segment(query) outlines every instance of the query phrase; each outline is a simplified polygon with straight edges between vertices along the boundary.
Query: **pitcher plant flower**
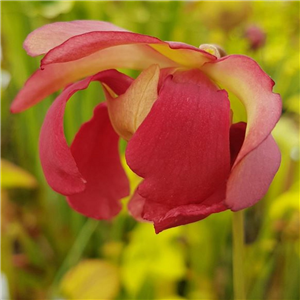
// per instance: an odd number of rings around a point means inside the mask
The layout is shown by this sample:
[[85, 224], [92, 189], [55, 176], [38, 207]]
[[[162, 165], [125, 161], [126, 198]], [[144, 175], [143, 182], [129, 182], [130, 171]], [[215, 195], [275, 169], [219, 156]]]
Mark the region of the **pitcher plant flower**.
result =
[[[129, 183], [121, 164], [118, 146], [120, 137], [128, 142], [125, 155], [127, 164], [142, 180], [127, 206], [135, 218], [153, 222], [157, 233], [165, 229], [201, 220], [211, 214], [227, 210], [237, 211], [252, 206], [264, 196], [280, 164], [280, 153], [271, 133], [281, 114], [281, 97], [271, 91], [274, 83], [252, 58], [241, 55], [224, 55], [218, 46], [203, 44], [200, 48], [178, 42], [166, 42], [154, 37], [130, 32], [106, 22], [96, 21], [73, 21], [48, 24], [32, 32], [24, 42], [24, 48], [30, 56], [44, 55], [40, 68], [29, 78], [12, 103], [11, 111], [17, 113], [29, 108], [57, 90], [64, 89], [49, 108], [40, 133], [39, 150], [42, 167], [47, 181], [53, 190], [65, 196], [71, 207], [83, 215], [97, 219], [111, 219], [121, 211], [120, 199], [129, 195]], [[101, 82], [107, 100], [97, 105], [91, 120], [83, 124], [69, 147], [64, 136], [63, 117], [66, 103], [76, 91], [86, 89], [92, 80]], [[233, 123], [228, 91], [234, 94], [244, 106], [247, 114], [247, 122]], [[132, 69], [141, 71], [138, 77], [134, 79], [116, 70], [118, 69]]]

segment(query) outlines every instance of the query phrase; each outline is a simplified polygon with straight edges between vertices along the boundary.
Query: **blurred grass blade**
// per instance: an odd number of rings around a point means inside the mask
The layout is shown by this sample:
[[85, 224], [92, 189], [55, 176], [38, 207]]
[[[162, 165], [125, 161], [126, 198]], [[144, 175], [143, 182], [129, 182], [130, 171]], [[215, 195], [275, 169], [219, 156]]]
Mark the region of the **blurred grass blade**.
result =
[[55, 276], [54, 280], [50, 289], [51, 293], [52, 294], [56, 292], [58, 287], [58, 285], [63, 275], [73, 266], [79, 261], [85, 248], [89, 241], [92, 235], [96, 229], [100, 221], [92, 219], [87, 219], [86, 223], [85, 224], [79, 233], [73, 245]]

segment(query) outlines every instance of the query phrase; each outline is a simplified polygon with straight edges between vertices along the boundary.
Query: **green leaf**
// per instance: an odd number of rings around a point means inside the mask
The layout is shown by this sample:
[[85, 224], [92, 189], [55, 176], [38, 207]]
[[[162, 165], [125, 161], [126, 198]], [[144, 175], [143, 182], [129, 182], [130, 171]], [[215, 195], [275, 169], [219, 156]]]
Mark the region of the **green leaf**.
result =
[[6, 160], [2, 159], [1, 160], [1, 188], [33, 188], [37, 187], [37, 182], [35, 178], [30, 174], [26, 171]]

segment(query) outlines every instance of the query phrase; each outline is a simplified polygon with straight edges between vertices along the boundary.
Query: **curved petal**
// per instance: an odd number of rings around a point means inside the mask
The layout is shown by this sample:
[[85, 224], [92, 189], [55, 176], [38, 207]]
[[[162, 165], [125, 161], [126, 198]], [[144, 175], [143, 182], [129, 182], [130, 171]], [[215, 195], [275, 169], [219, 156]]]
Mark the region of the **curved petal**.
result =
[[124, 94], [116, 98], [114, 98], [107, 94], [107, 103], [111, 121], [116, 132], [123, 138], [128, 141], [140, 125], [147, 115], [158, 96], [158, 84], [160, 72], [158, 65], [153, 65], [143, 71], [131, 85]]
[[[11, 112], [15, 113], [20, 112], [34, 105], [49, 95], [73, 82], [85, 77], [106, 69], [117, 68], [122, 68], [142, 70], [153, 64], [158, 64], [160, 68], [179, 67], [179, 66], [199, 68], [205, 63], [210, 61], [214, 61], [216, 57], [202, 50], [192, 46], [181, 43], [169, 42], [165, 42], [153, 37], [128, 32], [116, 31], [93, 31], [71, 37], [56, 47], [49, 51], [42, 61], [41, 70], [36, 71], [25, 84], [23, 88], [16, 97], [11, 106]], [[61, 27], [62, 23], [56, 26]]]
[[[229, 208], [224, 204], [225, 194], [225, 185], [224, 185], [216, 191], [209, 197], [206, 200], [199, 204], [189, 204], [172, 208], [173, 207], [162, 203], [158, 203], [147, 201], [145, 203], [142, 214], [142, 218], [153, 222], [155, 228], [156, 234], [166, 229], [195, 222], [203, 219], [207, 217], [211, 214], [220, 212]], [[141, 205], [141, 201], [139, 204]]]
[[198, 69], [184, 72], [175, 73], [173, 79], [167, 78], [149, 114], [128, 143], [126, 154], [127, 163], [134, 172], [145, 179], [139, 188], [139, 194], [148, 201], [162, 203], [175, 207], [188, 204], [200, 203], [206, 199], [225, 182], [229, 174], [230, 168], [229, 140], [230, 112], [229, 103], [226, 92], [218, 90]]
[[186, 67], [199, 68], [206, 62], [215, 61], [217, 58], [213, 55], [201, 49], [183, 43], [169, 42], [164, 42], [154, 37], [129, 32], [111, 31], [106, 32], [98, 31], [96, 32], [89, 32], [81, 35], [75, 36], [66, 41], [62, 44], [50, 50], [41, 61], [41, 66], [42, 68], [49, 64], [69, 62], [80, 59], [99, 51], [107, 48], [125, 45], [136, 45], [140, 44], [148, 48], [148, 52], [151, 53], [151, 50], [155, 52], [157, 57], [161, 56], [158, 61], [165, 59], [168, 59], [173, 62], [168, 65], [173, 66], [177, 65]]
[[154, 223], [156, 234], [166, 229], [198, 221], [207, 217], [211, 214], [220, 212], [228, 209], [224, 202], [226, 190], [225, 184], [223, 184], [222, 188], [219, 189], [212, 195], [200, 204], [190, 204], [173, 208], [172, 206], [161, 203], [152, 202], [148, 201], [139, 194], [137, 189], [128, 204], [128, 209], [130, 213], [137, 221], [144, 222], [150, 222]]
[[138, 194], [137, 189], [128, 203], [128, 208], [129, 212], [132, 216], [134, 218], [138, 221], [142, 222], [146, 222], [145, 221], [142, 217], [142, 213], [144, 208], [145, 203], [145, 199]]
[[41, 164], [47, 181], [51, 188], [61, 194], [67, 195], [80, 192], [84, 190], [86, 181], [78, 169], [75, 161], [71, 153], [64, 136], [63, 123], [63, 116], [67, 100], [78, 90], [86, 88], [90, 79], [86, 79], [67, 88], [53, 103], [49, 109], [44, 120], [40, 134], [39, 149]]
[[71, 146], [71, 151], [78, 168], [86, 180], [86, 187], [84, 191], [71, 195], [67, 197], [69, 204], [77, 211], [83, 215], [97, 219], [109, 219], [118, 214], [121, 209], [120, 199], [129, 195], [129, 183], [121, 164], [118, 149], [119, 137], [112, 128], [108, 114], [107, 108], [105, 104], [100, 104], [95, 109], [93, 118], [88, 122], [82, 125]]
[[112, 31], [94, 31], [75, 36], [69, 39], [62, 44], [54, 48], [47, 53], [41, 62], [41, 68], [48, 64], [55, 63], [60, 63], [67, 62], [80, 59], [87, 56], [106, 48], [122, 45], [146, 44], [150, 44], [163, 43], [162, 41], [154, 37], [149, 36], [130, 32]]
[[215, 81], [220, 84], [226, 89], [231, 91], [241, 100], [245, 107], [247, 112], [247, 127], [245, 141], [239, 154], [235, 162], [235, 166], [251, 151], [257, 147], [267, 138], [277, 122], [281, 114], [281, 109], [282, 105], [280, 95], [273, 93], [272, 90], [274, 83], [271, 79], [259, 66], [255, 61], [248, 57], [240, 55], [230, 55], [214, 62], [208, 63], [203, 66], [202, 70]]
[[45, 25], [35, 30], [28, 35], [23, 45], [28, 55], [35, 56], [41, 55], [46, 53], [53, 48], [61, 44], [70, 38], [74, 36], [82, 34], [93, 31], [126, 31], [126, 30], [107, 22], [90, 20], [75, 20], [77, 21], [65, 22], [57, 22], [50, 24]]
[[[231, 210], [236, 211], [252, 206], [264, 196], [268, 189], [279, 167], [281, 158], [280, 152], [276, 143], [270, 134], [259, 146], [250, 152], [234, 167], [227, 182], [226, 203]], [[236, 139], [241, 141], [241, 128], [235, 132], [236, 137], [232, 137], [232, 139]]]
[[145, 35], [130, 32], [112, 31], [102, 32], [104, 31], [93, 31], [72, 37], [48, 52], [42, 60], [41, 67], [43, 67], [48, 64], [68, 62], [82, 58], [109, 47], [124, 45], [144, 44], [148, 48], [156, 50], [157, 54], [159, 53], [176, 63], [183, 66], [198, 68], [208, 61], [215, 61], [216, 57], [205, 51], [187, 44], [175, 42], [166, 42], [162, 41], [157, 38]]
[[20, 112], [36, 104], [54, 92], [84, 77], [92, 75], [100, 71], [113, 68], [144, 69], [153, 64], [157, 64], [161, 67], [170, 66], [174, 66], [175, 63], [169, 60], [154, 50], [145, 45], [124, 45], [101, 50], [82, 59], [70, 62], [57, 64], [46, 65], [43, 70], [37, 70], [27, 81], [14, 100], [11, 106], [11, 112], [15, 113]]
[[[126, 87], [127, 76], [124, 75], [114, 70], [105, 71], [69, 86], [62, 93], [52, 104], [48, 111], [41, 129], [39, 147], [40, 156], [41, 162], [47, 182], [56, 191], [65, 195], [69, 195], [84, 191], [86, 181], [77, 166], [77, 164], [68, 146], [64, 136], [63, 123], [63, 116], [66, 104], [68, 100], [75, 92], [86, 88], [92, 80], [97, 80], [105, 82], [108, 85], [114, 90], [120, 89], [118, 92], [124, 92], [129, 85], [128, 82]], [[117, 81], [124, 83], [116, 86]]]

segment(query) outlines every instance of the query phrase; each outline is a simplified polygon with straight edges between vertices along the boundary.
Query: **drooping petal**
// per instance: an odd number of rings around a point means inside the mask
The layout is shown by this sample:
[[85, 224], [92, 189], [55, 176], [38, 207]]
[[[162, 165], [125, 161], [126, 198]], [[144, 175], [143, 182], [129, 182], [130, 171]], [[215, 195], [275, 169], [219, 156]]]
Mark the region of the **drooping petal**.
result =
[[158, 84], [160, 72], [158, 65], [152, 65], [141, 73], [124, 94], [115, 99], [108, 94], [107, 97], [107, 103], [111, 121], [114, 128], [118, 134], [126, 140], [129, 140], [145, 118], [149, 112], [158, 95]]
[[[62, 194], [67, 195], [82, 192], [85, 188], [85, 183], [86, 181], [78, 168], [77, 164], [68, 146], [64, 135], [63, 124], [63, 117], [66, 103], [73, 93], [79, 90], [85, 89], [92, 80], [99, 80], [104, 82], [117, 92], [125, 92], [130, 83], [126, 76], [114, 70], [108, 70], [110, 71], [105, 71], [69, 86], [61, 94], [53, 103], [48, 111], [41, 129], [39, 148], [41, 162], [47, 182], [54, 190]], [[115, 87], [117, 77], [119, 80], [119, 84]]]
[[[226, 203], [229, 208], [234, 211], [240, 210], [252, 206], [264, 196], [268, 189], [279, 167], [281, 158], [280, 152], [276, 143], [270, 134], [259, 146], [250, 152], [233, 168], [227, 183]], [[241, 123], [236, 125], [235, 130], [231, 131], [231, 140], [236, 140], [237, 142], [231, 148], [235, 147], [239, 148], [243, 138], [243, 130], [245, 133], [245, 126]], [[231, 152], [235, 153], [237, 151], [234, 150]], [[242, 131], [242, 125], [244, 128]]]
[[208, 80], [204, 74], [197, 70], [175, 73], [173, 79], [167, 78], [149, 114], [128, 143], [126, 154], [127, 163], [134, 172], [145, 179], [139, 188], [139, 194], [148, 201], [162, 203], [175, 207], [190, 204], [201, 203], [219, 188], [226, 180], [229, 174], [230, 166], [229, 141], [230, 112], [229, 103], [226, 92], [219, 90]]
[[109, 219], [118, 214], [121, 209], [121, 205], [118, 201], [129, 194], [129, 183], [121, 164], [118, 149], [119, 137], [112, 128], [108, 114], [107, 108], [105, 104], [100, 104], [95, 109], [93, 118], [88, 122], [82, 125], [73, 142], [71, 147], [71, 151], [78, 168], [86, 180], [86, 187], [84, 191], [71, 195], [67, 197], [69, 204], [77, 211], [86, 216], [98, 219]]
[[45, 25], [35, 30], [28, 35], [23, 45], [28, 55], [35, 56], [41, 55], [46, 53], [53, 48], [61, 44], [70, 38], [74, 36], [80, 35], [88, 32], [97, 31], [126, 31], [126, 30], [107, 22], [90, 20], [75, 20], [77, 21], [65, 22], [57, 22]]
[[[229, 208], [224, 204], [225, 195], [225, 183], [210, 196], [206, 200], [199, 204], [189, 204], [176, 207], [173, 208], [172, 205], [167, 205], [163, 203], [158, 203], [154, 202], [146, 201], [144, 205], [142, 214], [142, 218], [152, 221], [154, 225], [156, 233], [158, 233], [166, 229], [195, 222], [203, 219], [207, 217], [211, 214], [220, 212]], [[141, 204], [141, 202], [137, 204]]]
[[257, 63], [248, 57], [239, 55], [231, 55], [210, 63], [205, 64], [202, 68], [204, 72], [219, 84], [231, 91], [241, 100], [245, 107], [247, 112], [247, 127], [245, 141], [239, 154], [235, 162], [235, 166], [251, 151], [257, 147], [267, 138], [279, 119], [282, 105], [280, 95], [273, 93], [272, 90], [274, 83], [268, 75], [264, 73]]
[[39, 150], [41, 163], [47, 182], [53, 189], [59, 193], [66, 195], [83, 191], [85, 188], [85, 180], [78, 169], [75, 161], [65, 139], [63, 127], [63, 116], [67, 100], [78, 90], [86, 88], [88, 83], [88, 78], [82, 82], [77, 83], [67, 88], [52, 104], [48, 111], [41, 129], [39, 144]]

